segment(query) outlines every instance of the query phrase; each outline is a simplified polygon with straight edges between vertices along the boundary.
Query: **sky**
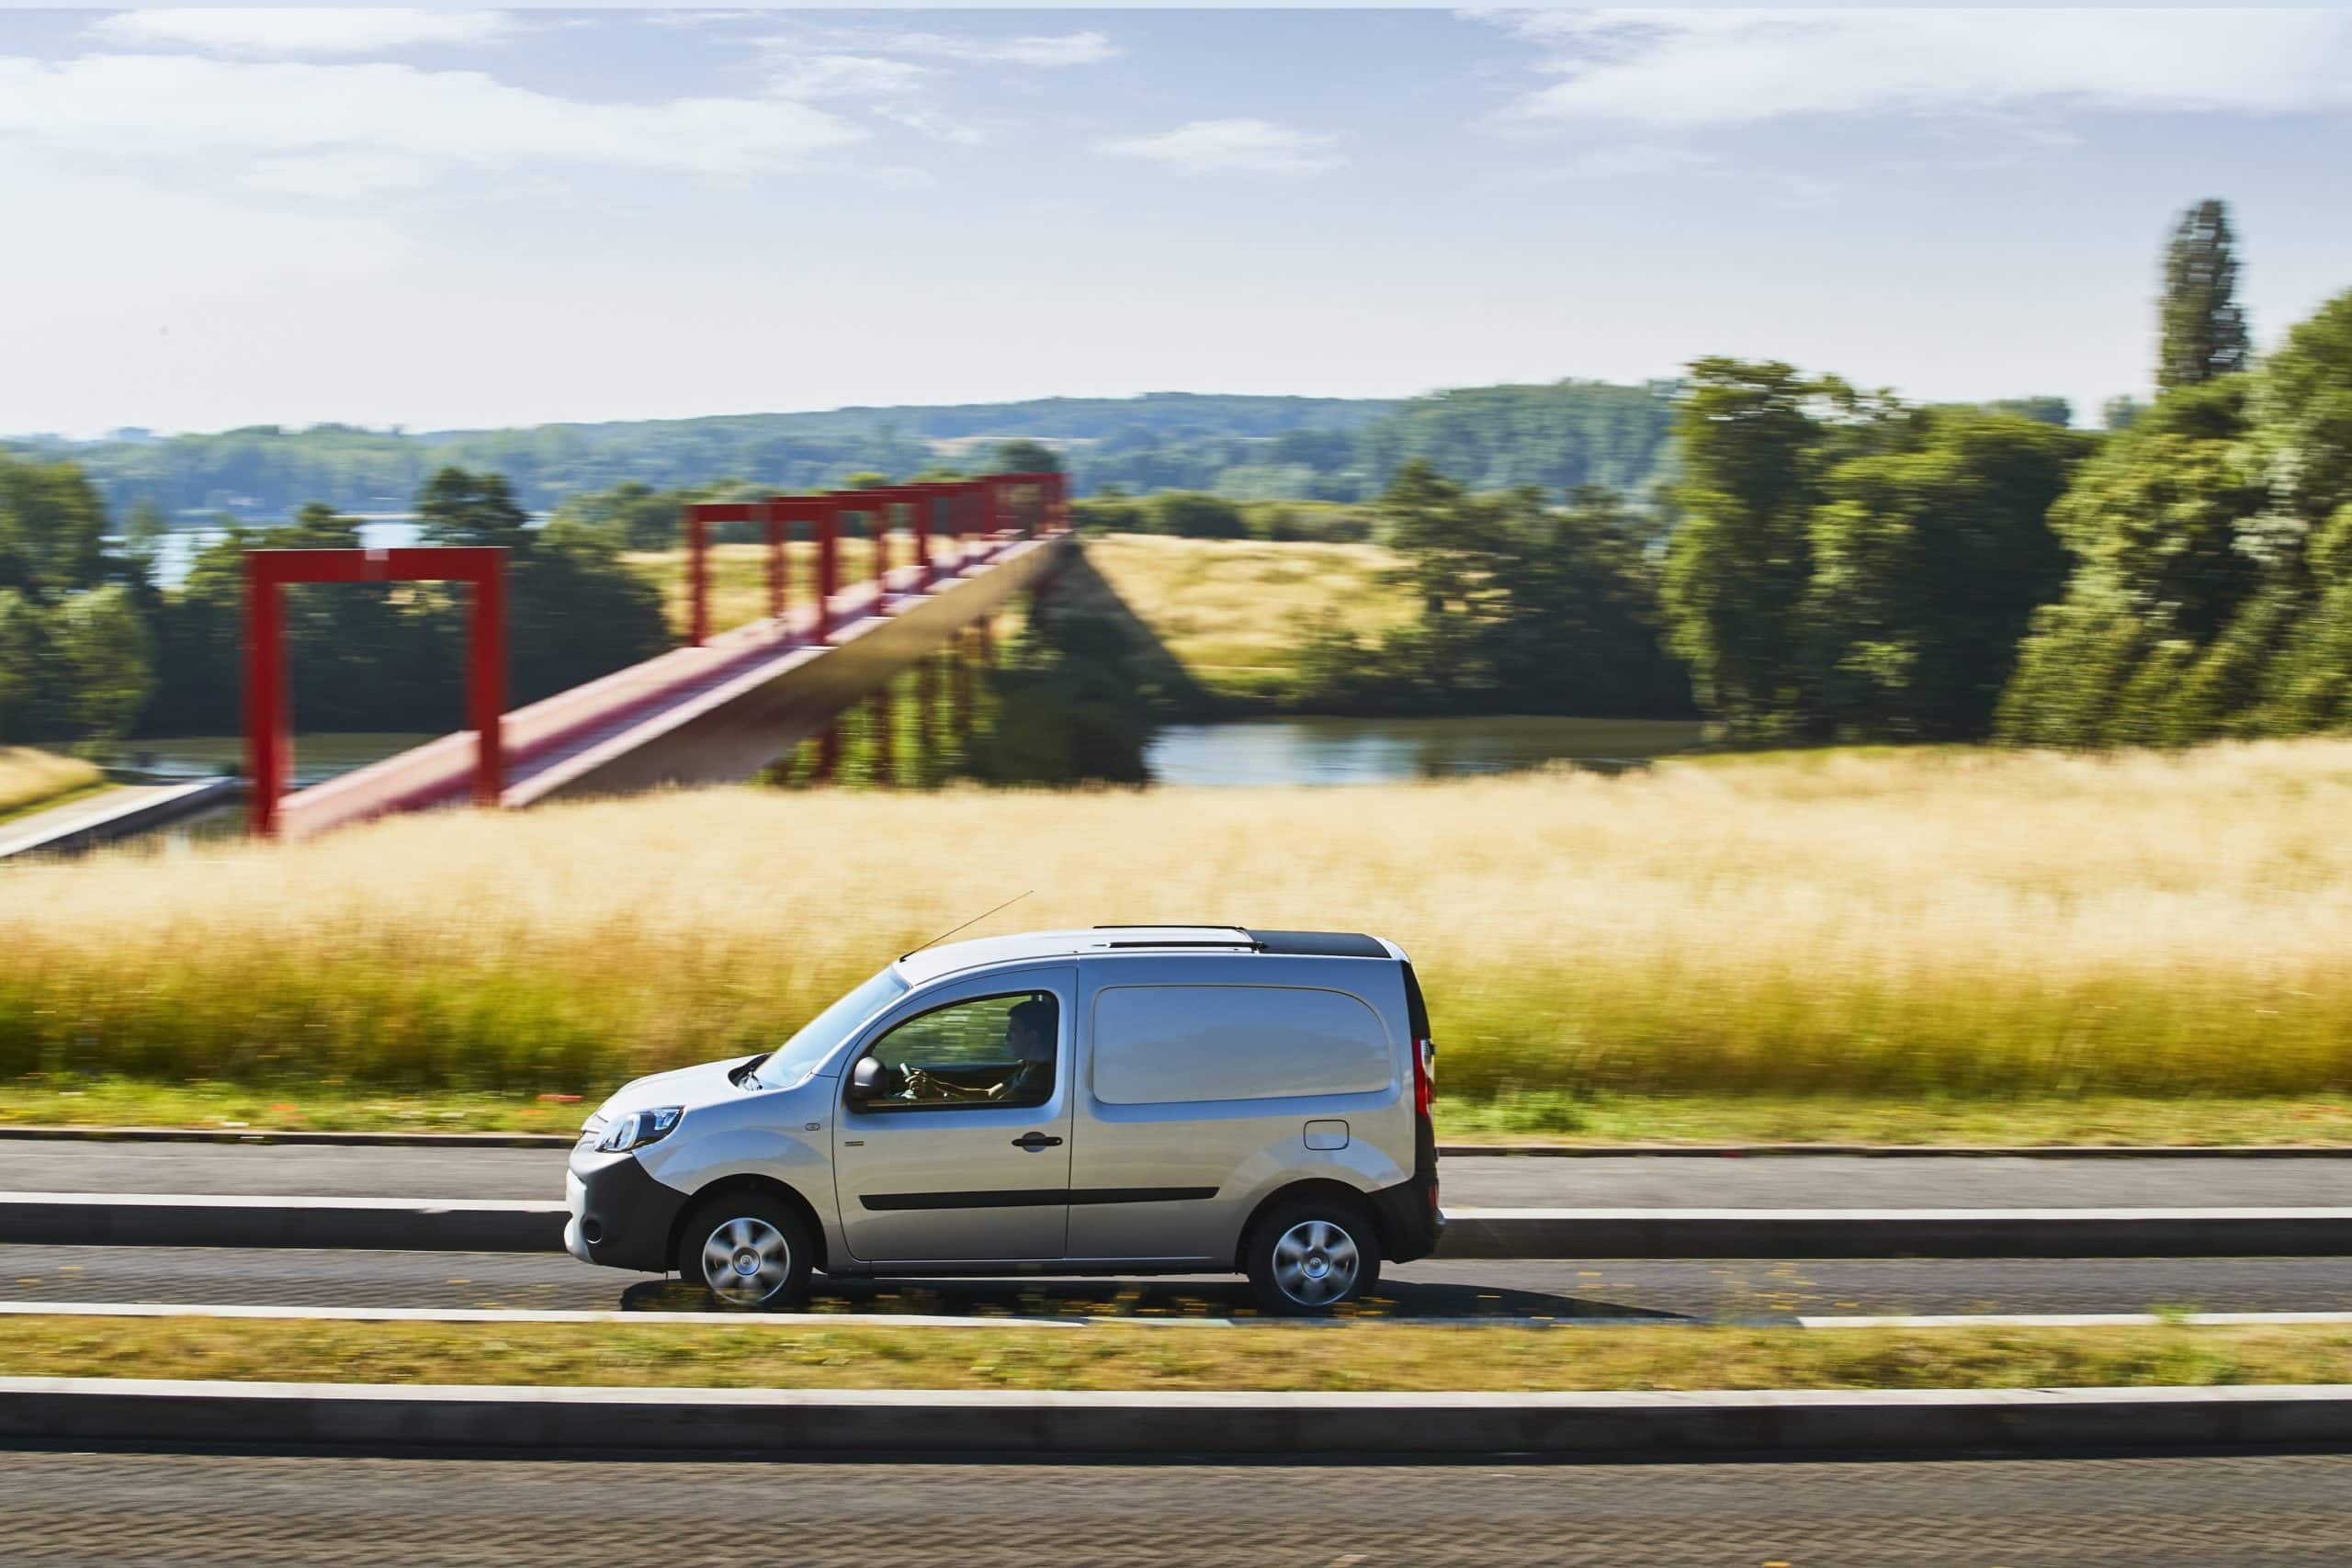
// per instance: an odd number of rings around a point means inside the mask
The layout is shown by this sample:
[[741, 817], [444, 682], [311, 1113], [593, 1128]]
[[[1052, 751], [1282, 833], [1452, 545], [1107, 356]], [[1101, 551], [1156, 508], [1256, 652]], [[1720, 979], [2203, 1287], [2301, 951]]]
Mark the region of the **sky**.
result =
[[2148, 9], [1202, 10], [0, 10], [0, 432], [169, 431], [331, 422], [420, 429], [1172, 390], [1388, 397], [1501, 381], [1663, 378], [1702, 354], [1778, 358], [1925, 400], [2063, 394], [2087, 423], [2105, 397], [2147, 390], [2159, 254], [2177, 211], [2209, 195], [2229, 200], [2241, 241], [2243, 295], [2261, 344], [2352, 282], [2352, 10]]

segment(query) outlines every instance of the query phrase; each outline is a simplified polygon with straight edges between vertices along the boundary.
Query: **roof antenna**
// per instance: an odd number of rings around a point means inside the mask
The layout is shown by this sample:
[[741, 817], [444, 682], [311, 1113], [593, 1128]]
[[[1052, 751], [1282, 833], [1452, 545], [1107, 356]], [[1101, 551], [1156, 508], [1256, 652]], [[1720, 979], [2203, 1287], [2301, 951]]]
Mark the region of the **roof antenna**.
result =
[[978, 916], [931, 939], [901, 956], [901, 961], [944, 941], [1010, 907], [1031, 895], [1034, 888], [1019, 894]]

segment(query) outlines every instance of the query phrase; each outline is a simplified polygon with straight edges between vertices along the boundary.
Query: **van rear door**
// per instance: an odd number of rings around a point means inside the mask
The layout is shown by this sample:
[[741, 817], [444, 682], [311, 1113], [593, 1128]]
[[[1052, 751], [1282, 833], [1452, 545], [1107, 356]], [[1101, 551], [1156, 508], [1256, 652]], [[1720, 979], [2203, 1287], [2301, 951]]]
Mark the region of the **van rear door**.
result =
[[1287, 1181], [1321, 1174], [1366, 1190], [1408, 1180], [1410, 1146], [1398, 1148], [1401, 1049], [1378, 1012], [1352, 989], [1374, 962], [1225, 953], [1084, 960], [1081, 964], [1080, 1063], [1069, 1242], [1073, 1259], [1186, 1261], [1228, 1269], [1242, 1226], [1261, 1195]]

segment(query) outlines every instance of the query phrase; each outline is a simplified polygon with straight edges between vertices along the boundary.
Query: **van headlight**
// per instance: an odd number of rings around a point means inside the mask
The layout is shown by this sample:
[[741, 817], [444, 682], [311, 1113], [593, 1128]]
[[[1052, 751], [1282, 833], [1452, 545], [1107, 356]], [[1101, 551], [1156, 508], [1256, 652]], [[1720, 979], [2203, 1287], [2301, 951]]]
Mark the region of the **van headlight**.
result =
[[684, 1108], [673, 1106], [638, 1111], [623, 1114], [613, 1122], [596, 1146], [600, 1152], [623, 1152], [643, 1146], [666, 1136], [679, 1123]]

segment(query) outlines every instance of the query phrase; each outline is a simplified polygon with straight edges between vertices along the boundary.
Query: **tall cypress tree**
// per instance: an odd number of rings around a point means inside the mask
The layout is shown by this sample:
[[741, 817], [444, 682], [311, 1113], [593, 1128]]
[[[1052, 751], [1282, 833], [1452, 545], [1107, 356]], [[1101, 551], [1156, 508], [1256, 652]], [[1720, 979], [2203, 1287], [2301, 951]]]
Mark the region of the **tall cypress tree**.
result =
[[2195, 385], [2245, 368], [2250, 354], [2245, 315], [2234, 295], [2238, 265], [2225, 203], [2209, 197], [2182, 214], [2167, 249], [2160, 311], [2159, 390], [2165, 391]]

